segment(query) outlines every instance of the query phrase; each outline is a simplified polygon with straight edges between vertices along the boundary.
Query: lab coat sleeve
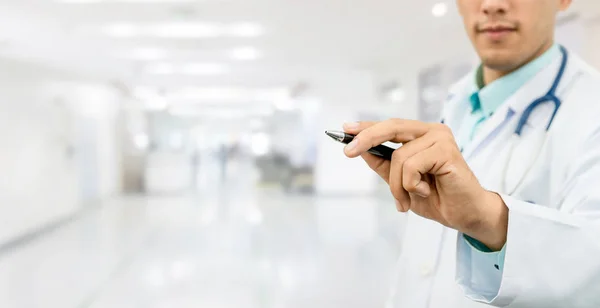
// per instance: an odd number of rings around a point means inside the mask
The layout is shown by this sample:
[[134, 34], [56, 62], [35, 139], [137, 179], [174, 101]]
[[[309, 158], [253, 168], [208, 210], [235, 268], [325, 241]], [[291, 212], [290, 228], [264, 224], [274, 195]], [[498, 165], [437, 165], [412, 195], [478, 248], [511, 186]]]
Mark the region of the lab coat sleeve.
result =
[[467, 238], [465, 234], [460, 234], [458, 238], [458, 246], [459, 254], [464, 256], [458, 260], [458, 272], [463, 273], [470, 273], [468, 281], [469, 288], [465, 290], [468, 297], [475, 299], [479, 301], [488, 303], [492, 301], [498, 294], [500, 287], [504, 265], [505, 250], [506, 246], [500, 251], [494, 253], [491, 250], [478, 248], [476, 240]]
[[472, 250], [466, 249], [459, 239], [457, 249], [457, 281], [470, 299], [499, 307], [523, 307], [538, 308], [567, 307], [571, 308], [600, 307], [600, 137], [587, 141], [587, 148], [578, 153], [584, 153], [570, 163], [567, 174], [560, 188], [564, 193], [551, 205], [532, 204], [507, 195], [500, 195], [509, 209], [508, 230], [503, 272], [498, 293], [494, 296], [493, 292], [487, 292], [475, 278], [483, 274], [480, 269], [472, 266]]

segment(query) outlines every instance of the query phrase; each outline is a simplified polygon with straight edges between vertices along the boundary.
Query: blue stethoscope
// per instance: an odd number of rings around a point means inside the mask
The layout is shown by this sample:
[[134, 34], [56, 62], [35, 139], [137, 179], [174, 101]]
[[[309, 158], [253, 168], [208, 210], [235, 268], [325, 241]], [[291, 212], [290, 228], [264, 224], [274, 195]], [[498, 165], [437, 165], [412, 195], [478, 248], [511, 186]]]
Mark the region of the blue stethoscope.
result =
[[530, 104], [524, 111], [521, 117], [515, 130], [515, 135], [521, 136], [523, 129], [532, 113], [537, 107], [545, 103], [551, 102], [554, 103], [554, 110], [545, 131], [548, 131], [551, 126], [556, 115], [562, 103], [560, 99], [556, 95], [557, 89], [566, 69], [567, 64], [568, 60], [568, 53], [566, 49], [562, 46], [560, 46], [560, 50], [562, 54], [562, 60], [561, 65], [552, 85], [548, 92], [543, 96], [537, 99]]
[[[558, 72], [548, 92], [543, 96], [538, 98], [528, 105], [521, 116], [513, 135], [516, 140], [520, 138], [527, 123], [531, 115], [536, 108], [541, 105], [550, 102], [554, 104], [554, 109], [545, 130], [547, 132], [550, 128], [558, 111], [561, 107], [562, 101], [556, 94], [559, 85], [562, 79], [566, 69], [568, 61], [568, 51], [562, 46], [559, 47], [562, 54], [562, 61]], [[504, 190], [512, 195], [521, 184], [525, 177], [526, 176], [521, 176], [520, 180], [508, 190]], [[501, 126], [508, 123], [511, 117], [515, 115], [515, 111], [510, 108], [505, 120]], [[488, 142], [494, 137], [488, 135], [487, 142], [483, 142], [471, 155], [473, 155], [484, 146]], [[514, 141], [510, 147], [510, 153], [509, 157], [513, 157], [515, 146]], [[530, 172], [533, 164], [529, 164], [526, 168], [524, 175]], [[535, 157], [539, 156], [541, 148], [538, 148], [537, 156], [536, 154], [531, 157]], [[504, 168], [508, 171], [508, 165]], [[511, 158], [507, 162], [509, 165]], [[499, 132], [498, 128], [495, 133]]]
[[[548, 131], [551, 126], [556, 115], [562, 103], [560, 99], [556, 96], [556, 92], [565, 72], [568, 60], [568, 51], [562, 46], [558, 46], [562, 54], [562, 60], [561, 65], [551, 87], [547, 93], [543, 96], [533, 101], [524, 111], [522, 115], [514, 132], [517, 136], [521, 136], [524, 128], [532, 113], [537, 107], [545, 103], [551, 102], [554, 103], [554, 110], [545, 131]], [[507, 116], [511, 117], [514, 115], [514, 111], [510, 110], [512, 112]], [[443, 118], [441, 122], [442, 124], [446, 121]]]

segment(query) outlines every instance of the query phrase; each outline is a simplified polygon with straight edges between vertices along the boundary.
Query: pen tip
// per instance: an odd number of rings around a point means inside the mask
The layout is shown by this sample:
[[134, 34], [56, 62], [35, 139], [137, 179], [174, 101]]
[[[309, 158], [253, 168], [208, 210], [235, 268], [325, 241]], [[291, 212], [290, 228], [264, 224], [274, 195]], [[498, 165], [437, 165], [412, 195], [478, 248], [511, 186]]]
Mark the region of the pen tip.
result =
[[324, 132], [330, 137], [338, 141], [343, 140], [344, 138], [344, 134], [340, 132], [335, 131], [331, 131], [327, 130]]

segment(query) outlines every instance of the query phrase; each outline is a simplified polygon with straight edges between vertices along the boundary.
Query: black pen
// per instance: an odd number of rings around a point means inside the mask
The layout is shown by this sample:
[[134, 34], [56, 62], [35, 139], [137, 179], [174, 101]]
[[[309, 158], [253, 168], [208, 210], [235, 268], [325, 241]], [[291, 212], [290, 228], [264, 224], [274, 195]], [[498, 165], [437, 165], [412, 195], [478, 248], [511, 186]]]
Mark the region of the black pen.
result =
[[[392, 155], [395, 149], [384, 145], [378, 145], [368, 150], [368, 152], [374, 155], [378, 156], [387, 160], [392, 160]], [[350, 143], [354, 139], [355, 135], [350, 134], [338, 131], [325, 131], [326, 134], [336, 141], [345, 144]]]

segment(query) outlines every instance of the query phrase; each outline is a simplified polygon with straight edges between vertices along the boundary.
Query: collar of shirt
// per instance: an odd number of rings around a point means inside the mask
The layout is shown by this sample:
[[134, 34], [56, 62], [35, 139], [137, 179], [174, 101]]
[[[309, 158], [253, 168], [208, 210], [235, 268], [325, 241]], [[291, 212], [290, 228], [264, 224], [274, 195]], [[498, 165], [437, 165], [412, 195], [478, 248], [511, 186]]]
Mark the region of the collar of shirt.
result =
[[487, 85], [484, 84], [483, 77], [483, 70], [481, 64], [476, 73], [475, 83], [476, 83], [475, 91], [470, 97], [472, 112], [482, 113], [484, 117], [489, 117], [514, 93], [525, 83], [532, 78], [544, 68], [551, 63], [554, 58], [560, 55], [560, 47], [556, 44], [539, 57], [515, 71], [507, 75], [502, 77]]

